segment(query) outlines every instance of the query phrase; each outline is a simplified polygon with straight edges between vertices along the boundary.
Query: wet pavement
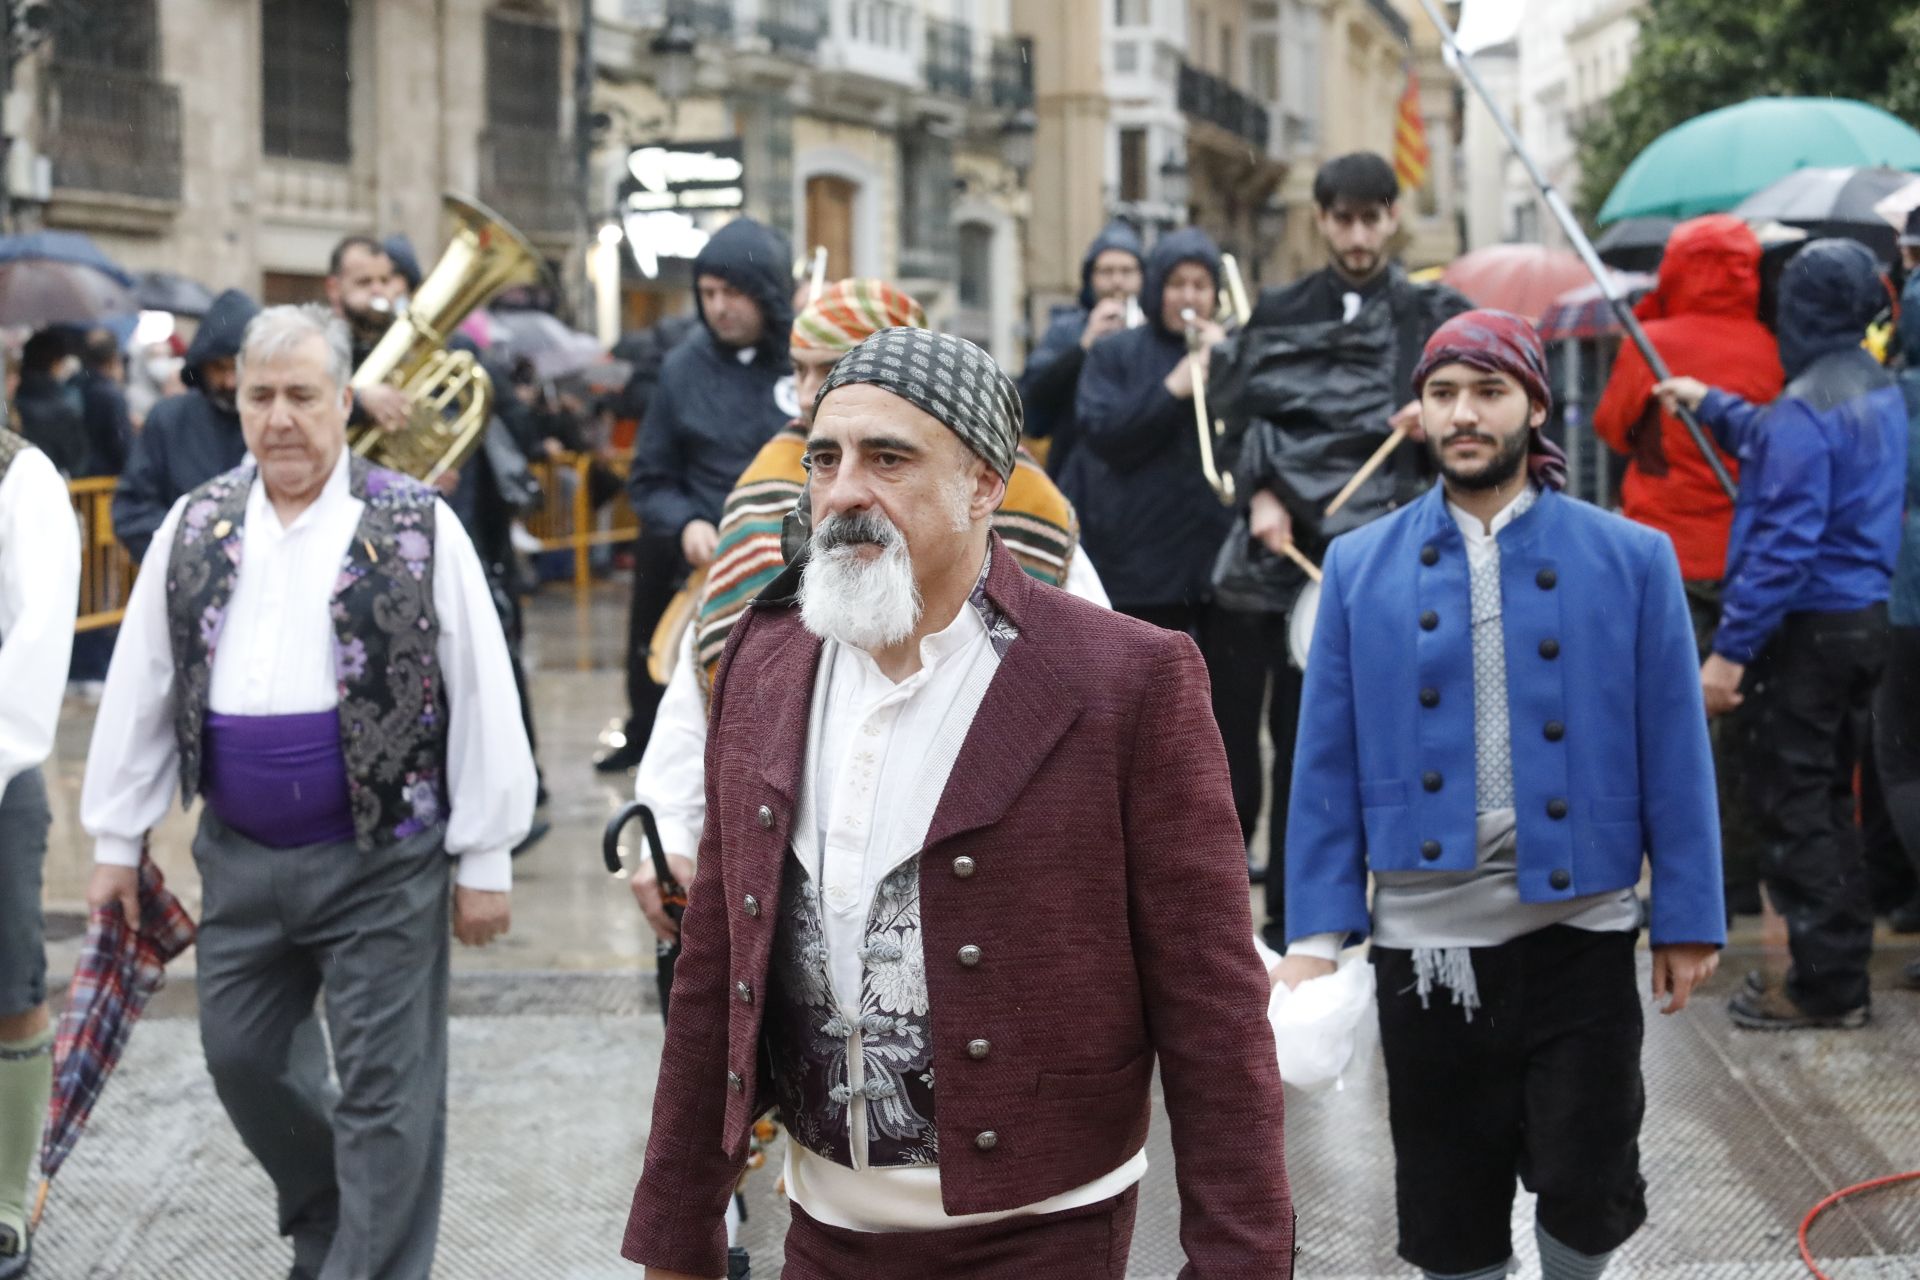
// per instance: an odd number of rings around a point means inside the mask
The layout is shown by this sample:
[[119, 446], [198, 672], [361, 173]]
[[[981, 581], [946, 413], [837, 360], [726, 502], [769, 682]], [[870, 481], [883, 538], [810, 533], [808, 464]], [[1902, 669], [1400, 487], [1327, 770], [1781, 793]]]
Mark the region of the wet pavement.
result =
[[[622, 1222], [643, 1149], [662, 1034], [651, 982], [652, 946], [624, 885], [611, 881], [598, 861], [599, 832], [632, 783], [595, 776], [586, 763], [621, 704], [625, 593], [603, 587], [582, 610], [557, 586], [535, 600], [528, 641], [553, 834], [516, 863], [513, 933], [484, 952], [456, 947], [448, 1181], [437, 1276], [588, 1279], [639, 1275], [616, 1257]], [[1888, 938], [1876, 963], [1875, 1021], [1862, 1032], [1755, 1034], [1729, 1028], [1720, 1004], [1748, 966], [1779, 964], [1756, 921], [1744, 921], [1713, 989], [1686, 1015], [1650, 1019], [1646, 1060], [1650, 1110], [1643, 1145], [1652, 1221], [1621, 1253], [1609, 1276], [1725, 1280], [1805, 1276], [1793, 1238], [1802, 1214], [1830, 1189], [1920, 1164], [1920, 994], [1892, 990], [1892, 973], [1917, 940]], [[193, 1280], [284, 1275], [290, 1254], [274, 1234], [271, 1189], [221, 1114], [198, 1052], [189, 952], [143, 1025], [57, 1185], [37, 1247], [35, 1274], [53, 1280]], [[1370, 1045], [1340, 1091], [1289, 1095], [1289, 1162], [1301, 1217], [1300, 1276], [1324, 1279], [1411, 1275], [1393, 1256], [1390, 1162], [1378, 1057]], [[1833, 1279], [1920, 1277], [1920, 1184], [1844, 1203], [1814, 1228], [1814, 1250]], [[46, 894], [55, 917], [54, 974], [70, 973], [90, 853], [77, 827], [78, 788], [92, 708], [70, 697], [50, 782], [56, 812]], [[1180, 1265], [1173, 1166], [1164, 1116], [1156, 1114], [1131, 1275], [1172, 1278]], [[771, 1171], [748, 1179], [755, 1277], [776, 1276], [784, 1213]], [[191, 910], [199, 906], [185, 817], [176, 813], [154, 834], [155, 855]], [[1514, 1238], [1525, 1275], [1537, 1275], [1525, 1195], [1516, 1205]]]

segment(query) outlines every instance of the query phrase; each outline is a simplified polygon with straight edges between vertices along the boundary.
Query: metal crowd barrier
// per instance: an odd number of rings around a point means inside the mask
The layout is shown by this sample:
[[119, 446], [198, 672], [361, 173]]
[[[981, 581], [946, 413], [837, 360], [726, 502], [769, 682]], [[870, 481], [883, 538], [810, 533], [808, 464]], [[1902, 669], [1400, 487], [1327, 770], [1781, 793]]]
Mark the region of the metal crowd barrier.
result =
[[123, 617], [138, 567], [114, 535], [110, 508], [118, 478], [105, 476], [72, 480], [67, 483], [81, 538], [81, 569], [76, 633], [118, 625]]
[[[635, 540], [639, 531], [637, 519], [623, 490], [604, 504], [609, 517], [601, 528], [591, 502], [589, 472], [596, 455], [564, 453], [530, 462], [530, 469], [540, 485], [542, 499], [539, 508], [523, 515], [524, 526], [545, 551], [572, 551], [572, 582], [577, 602], [584, 606], [592, 586], [591, 549]], [[618, 454], [596, 459], [624, 480], [631, 455]]]

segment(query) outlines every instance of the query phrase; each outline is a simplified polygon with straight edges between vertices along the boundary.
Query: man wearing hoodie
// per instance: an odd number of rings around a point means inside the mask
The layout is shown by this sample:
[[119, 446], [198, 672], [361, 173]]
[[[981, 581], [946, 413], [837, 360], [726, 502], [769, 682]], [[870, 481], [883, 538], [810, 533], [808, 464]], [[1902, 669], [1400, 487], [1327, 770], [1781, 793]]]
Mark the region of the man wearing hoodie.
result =
[[1907, 407], [1892, 377], [1860, 346], [1866, 327], [1886, 303], [1885, 285], [1871, 252], [1853, 241], [1817, 240], [1790, 261], [1781, 280], [1780, 351], [1787, 384], [1775, 404], [1760, 405], [1684, 376], [1655, 387], [1666, 408], [1686, 404], [1741, 463], [1742, 481], [1732, 525], [1720, 623], [1700, 676], [1709, 715], [1742, 710], [1736, 724], [1752, 806], [1763, 841], [1764, 883], [1788, 925], [1791, 963], [1783, 985], [1752, 974], [1729, 1006], [1736, 1025], [1756, 1029], [1863, 1026], [1869, 1017], [1868, 961], [1873, 933], [1861, 840], [1848, 802], [1857, 755], [1852, 726], [1863, 721], [1887, 657], [1889, 586], [1899, 550], [1907, 455]]
[[788, 346], [792, 317], [791, 252], [783, 235], [751, 219], [739, 217], [716, 233], [694, 261], [695, 304], [702, 323], [667, 356], [639, 433], [628, 488], [643, 531], [636, 551], [628, 646], [629, 717], [622, 744], [594, 761], [598, 771], [617, 772], [635, 767], [643, 754], [663, 692], [647, 673], [647, 654], [657, 622], [690, 571], [704, 569], [714, 558], [724, 501], [762, 446], [798, 414]]
[[[1059, 486], [1074, 501], [1081, 520], [1081, 545], [1097, 566], [1115, 610], [1168, 629], [1189, 632], [1198, 639], [1209, 668], [1216, 719], [1222, 714], [1221, 693], [1232, 684], [1218, 671], [1209, 598], [1212, 565], [1232, 522], [1232, 509], [1223, 506], [1203, 476], [1192, 403], [1196, 373], [1203, 377], [1213, 348], [1224, 336], [1213, 320], [1219, 286], [1220, 252], [1209, 236], [1197, 227], [1163, 234], [1148, 256], [1139, 300], [1146, 322], [1096, 341], [1087, 353], [1078, 382], [1075, 411], [1079, 439]], [[1204, 339], [1198, 352], [1189, 354], [1182, 311], [1196, 313]]]
[[224, 292], [213, 301], [185, 355], [182, 379], [189, 390], [159, 401], [148, 413], [117, 486], [111, 509], [115, 534], [135, 560], [143, 559], [149, 542], [176, 500], [186, 493], [237, 466], [245, 454], [236, 399], [237, 389], [236, 357], [243, 332], [260, 308], [246, 293], [236, 289]]
[[[1674, 374], [1704, 378], [1753, 404], [1775, 400], [1784, 381], [1774, 337], [1759, 320], [1761, 246], [1744, 222], [1727, 214], [1714, 214], [1680, 223], [1670, 235], [1656, 286], [1635, 308], [1653, 345]], [[1623, 343], [1594, 419], [1596, 433], [1629, 461], [1622, 489], [1623, 515], [1668, 534], [1678, 555], [1702, 657], [1707, 657], [1720, 614], [1720, 589], [1734, 507], [1681, 423], [1658, 406], [1651, 370], [1634, 346]], [[1723, 817], [1724, 863], [1730, 910], [1758, 911], [1758, 872], [1737, 759], [1718, 725], [1714, 737], [1717, 779]], [[1721, 453], [1721, 462], [1737, 479], [1738, 461]]]
[[1077, 385], [1087, 353], [1097, 341], [1127, 327], [1128, 303], [1137, 297], [1142, 283], [1143, 249], [1138, 234], [1126, 222], [1116, 221], [1104, 229], [1089, 246], [1082, 263], [1082, 284], [1077, 307], [1057, 308], [1039, 345], [1029, 357], [1019, 383], [1028, 436], [1050, 440], [1046, 471], [1059, 479], [1078, 440], [1074, 414]]

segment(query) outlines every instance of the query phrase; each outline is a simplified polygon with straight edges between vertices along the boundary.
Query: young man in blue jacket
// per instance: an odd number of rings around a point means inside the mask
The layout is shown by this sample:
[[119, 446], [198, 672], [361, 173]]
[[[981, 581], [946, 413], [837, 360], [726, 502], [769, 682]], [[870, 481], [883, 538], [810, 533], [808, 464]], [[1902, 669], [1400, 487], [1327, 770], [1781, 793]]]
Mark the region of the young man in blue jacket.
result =
[[1674, 378], [1656, 387], [1664, 402], [1691, 407], [1742, 465], [1719, 631], [1699, 677], [1709, 715], [1739, 711], [1738, 729], [1762, 846], [1763, 879], [1788, 928], [1792, 963], [1783, 985], [1752, 974], [1729, 1008], [1737, 1025], [1758, 1029], [1863, 1026], [1869, 1017], [1868, 973], [1873, 928], [1861, 839], [1852, 817], [1852, 778], [1858, 755], [1855, 726], [1864, 723], [1887, 656], [1889, 587], [1899, 551], [1907, 451], [1907, 414], [1900, 388], [1860, 345], [1867, 326], [1888, 301], [1878, 264], [1866, 248], [1849, 240], [1818, 240], [1798, 253], [1781, 276], [1779, 332], [1786, 388], [1772, 406], [1757, 406], [1691, 378]]
[[1287, 955], [1275, 977], [1290, 984], [1332, 972], [1341, 945], [1371, 935], [1395, 1156], [1400, 1255], [1435, 1278], [1499, 1280], [1511, 1259], [1510, 1218], [1516, 1175], [1538, 1194], [1537, 1233], [1546, 1280], [1590, 1280], [1647, 1216], [1637, 1145], [1644, 1104], [1635, 948], [1641, 916], [1634, 889], [1651, 862], [1652, 993], [1676, 1013], [1715, 969], [1724, 927], [1715, 791], [1688, 607], [1672, 545], [1662, 534], [1563, 496], [1564, 460], [1538, 432], [1551, 404], [1544, 352], [1531, 323], [1500, 311], [1469, 311], [1437, 329], [1412, 377], [1425, 434], [1443, 483], [1409, 506], [1331, 542], [1304, 695], [1293, 783], [1287, 838]]

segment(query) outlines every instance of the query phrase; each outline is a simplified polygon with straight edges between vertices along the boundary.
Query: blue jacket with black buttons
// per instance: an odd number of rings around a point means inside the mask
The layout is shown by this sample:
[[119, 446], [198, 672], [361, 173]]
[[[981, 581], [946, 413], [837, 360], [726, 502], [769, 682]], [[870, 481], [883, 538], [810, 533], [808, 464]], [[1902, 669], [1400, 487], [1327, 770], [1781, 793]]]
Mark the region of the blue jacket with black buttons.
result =
[[[1547, 902], [1632, 887], [1651, 864], [1653, 944], [1725, 942], [1719, 826], [1696, 647], [1675, 553], [1666, 536], [1550, 490], [1498, 534], [1517, 823], [1518, 888], [1524, 901]], [[1287, 936], [1369, 934], [1368, 870], [1466, 872], [1476, 867], [1475, 731], [1469, 569], [1464, 540], [1437, 485], [1420, 500], [1330, 544], [1302, 702], [1286, 842]]]

